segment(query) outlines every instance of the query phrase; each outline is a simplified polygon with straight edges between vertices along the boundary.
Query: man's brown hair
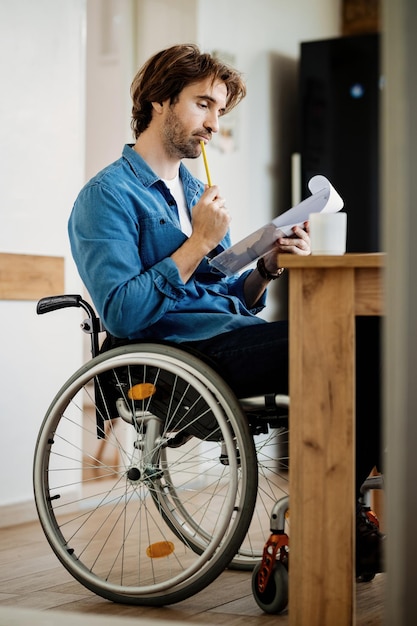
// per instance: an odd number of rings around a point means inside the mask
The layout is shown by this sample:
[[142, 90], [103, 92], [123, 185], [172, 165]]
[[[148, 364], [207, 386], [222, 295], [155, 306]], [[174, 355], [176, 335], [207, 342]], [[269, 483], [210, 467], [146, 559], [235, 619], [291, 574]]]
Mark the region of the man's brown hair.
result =
[[148, 127], [152, 117], [152, 102], [161, 102], [169, 100], [171, 104], [175, 102], [182, 90], [190, 84], [210, 78], [224, 82], [227, 89], [227, 97], [225, 113], [237, 105], [246, 94], [246, 88], [239, 72], [208, 53], [201, 53], [198, 47], [192, 44], [174, 46], [159, 52], [150, 58], [137, 73], [133, 80], [131, 87], [131, 96], [133, 101], [131, 126], [136, 138]]

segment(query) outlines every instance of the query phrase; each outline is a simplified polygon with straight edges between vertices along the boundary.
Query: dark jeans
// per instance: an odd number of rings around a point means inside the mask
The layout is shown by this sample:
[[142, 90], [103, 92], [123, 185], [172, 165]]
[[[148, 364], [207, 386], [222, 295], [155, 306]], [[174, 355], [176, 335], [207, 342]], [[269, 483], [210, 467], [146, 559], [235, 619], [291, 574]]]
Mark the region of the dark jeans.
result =
[[[238, 397], [245, 397], [273, 393], [288, 393], [288, 322], [277, 321], [248, 327], [225, 333], [209, 339], [185, 344], [210, 358], [223, 378], [227, 381]], [[380, 373], [380, 319], [376, 317], [357, 317], [356, 322], [356, 490], [359, 495], [359, 488], [374, 466], [380, 467]]]

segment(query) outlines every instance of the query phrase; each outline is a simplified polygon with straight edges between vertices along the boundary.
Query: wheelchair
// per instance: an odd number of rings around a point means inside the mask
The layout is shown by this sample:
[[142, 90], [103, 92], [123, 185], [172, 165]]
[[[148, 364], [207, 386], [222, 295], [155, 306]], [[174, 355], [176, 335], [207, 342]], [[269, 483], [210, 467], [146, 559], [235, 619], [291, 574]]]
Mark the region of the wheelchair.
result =
[[[275, 613], [286, 606], [288, 591], [288, 541], [279, 543], [279, 568], [272, 567], [267, 547], [271, 520], [280, 520], [280, 534], [286, 535], [288, 500], [288, 397], [279, 395], [239, 400], [218, 373], [202, 358], [175, 345], [146, 341], [117, 346], [103, 352], [100, 348], [100, 337], [105, 330], [91, 305], [78, 294], [42, 298], [37, 305], [37, 313], [41, 314], [68, 307], [81, 308], [87, 315], [80, 328], [90, 336], [92, 358], [67, 380], [51, 402], [41, 425], [34, 453], [33, 478], [35, 501], [40, 522], [50, 546], [62, 564], [77, 581], [96, 594], [118, 603], [158, 606], [176, 603], [196, 594], [212, 582], [227, 568], [251, 570], [265, 582], [272, 572], [272, 582], [254, 595], [264, 610]], [[265, 560], [270, 570], [265, 574]]]

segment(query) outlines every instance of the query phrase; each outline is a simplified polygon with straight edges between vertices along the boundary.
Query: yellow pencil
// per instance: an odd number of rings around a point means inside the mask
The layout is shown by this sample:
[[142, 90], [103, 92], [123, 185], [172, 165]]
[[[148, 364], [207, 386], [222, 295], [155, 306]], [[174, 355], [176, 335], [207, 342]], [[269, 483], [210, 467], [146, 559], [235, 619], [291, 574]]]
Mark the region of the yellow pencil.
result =
[[205, 167], [208, 184], [210, 188], [212, 185], [210, 173], [208, 165], [206, 153], [205, 148], [205, 144], [203, 140], [200, 141], [201, 146], [203, 159]]

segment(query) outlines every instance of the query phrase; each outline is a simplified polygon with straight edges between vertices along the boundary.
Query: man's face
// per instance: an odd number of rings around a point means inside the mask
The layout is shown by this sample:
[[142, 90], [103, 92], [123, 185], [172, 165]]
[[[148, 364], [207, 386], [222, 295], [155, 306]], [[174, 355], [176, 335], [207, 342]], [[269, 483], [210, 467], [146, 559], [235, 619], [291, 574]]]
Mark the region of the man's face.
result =
[[201, 153], [200, 140], [210, 141], [213, 132], [217, 132], [219, 127], [219, 117], [224, 113], [227, 99], [227, 91], [226, 86], [221, 80], [213, 83], [210, 78], [187, 86], [180, 93], [177, 102], [171, 105], [168, 101], [163, 103], [166, 110], [162, 130], [162, 140], [168, 155], [174, 158], [197, 158]]

